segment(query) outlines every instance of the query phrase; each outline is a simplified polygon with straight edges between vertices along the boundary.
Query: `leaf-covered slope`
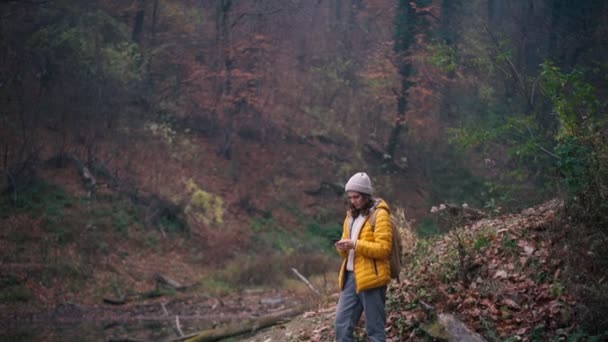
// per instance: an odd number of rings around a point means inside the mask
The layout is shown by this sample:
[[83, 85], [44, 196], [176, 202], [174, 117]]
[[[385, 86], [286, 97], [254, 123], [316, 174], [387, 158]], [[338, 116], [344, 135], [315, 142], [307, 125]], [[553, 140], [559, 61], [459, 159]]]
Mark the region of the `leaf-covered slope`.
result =
[[[407, 268], [405, 280], [393, 291], [389, 320], [393, 334], [400, 334], [398, 327], [404, 324], [414, 333], [418, 332], [412, 327], [419, 326], [435, 313], [446, 312], [454, 313], [468, 325], [489, 339], [548, 337], [572, 331], [574, 322], [573, 318], [576, 301], [566, 290], [560, 279], [562, 260], [552, 257], [552, 243], [549, 230], [553, 229], [556, 215], [561, 205], [558, 201], [551, 201], [540, 206], [525, 210], [518, 214], [506, 215], [493, 219], [482, 220], [455, 230], [435, 240], [420, 242]], [[409, 303], [426, 303], [416, 306]], [[409, 306], [413, 310], [402, 310]]]
[[[436, 334], [432, 328], [434, 316], [440, 313], [451, 313], [490, 341], [501, 340], [548, 340], [562, 336], [575, 336], [578, 326], [575, 319], [579, 300], [567, 290], [561, 276], [564, 265], [562, 259], [555, 257], [556, 247], [563, 245], [554, 239], [553, 231], [558, 229], [556, 218], [562, 206], [561, 202], [554, 200], [533, 208], [527, 209], [518, 214], [510, 214], [469, 224], [437, 237], [419, 240], [403, 271], [402, 282], [390, 285], [387, 303], [387, 336], [391, 341], [412, 340], [428, 340], [429, 334]], [[333, 339], [333, 323], [335, 306], [308, 313], [281, 328], [275, 328], [252, 337], [247, 341], [278, 341], [287, 336], [298, 341], [327, 341]], [[362, 323], [358, 330], [359, 336], [365, 334]]]

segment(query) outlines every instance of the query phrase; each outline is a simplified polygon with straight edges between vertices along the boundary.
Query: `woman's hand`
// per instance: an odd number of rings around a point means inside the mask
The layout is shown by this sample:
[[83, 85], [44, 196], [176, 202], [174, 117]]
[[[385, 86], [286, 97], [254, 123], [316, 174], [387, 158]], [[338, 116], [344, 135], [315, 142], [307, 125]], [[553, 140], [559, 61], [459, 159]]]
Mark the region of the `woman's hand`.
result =
[[335, 245], [338, 249], [345, 251], [352, 249], [354, 249], [355, 245], [355, 242], [349, 239], [343, 239], [336, 242]]

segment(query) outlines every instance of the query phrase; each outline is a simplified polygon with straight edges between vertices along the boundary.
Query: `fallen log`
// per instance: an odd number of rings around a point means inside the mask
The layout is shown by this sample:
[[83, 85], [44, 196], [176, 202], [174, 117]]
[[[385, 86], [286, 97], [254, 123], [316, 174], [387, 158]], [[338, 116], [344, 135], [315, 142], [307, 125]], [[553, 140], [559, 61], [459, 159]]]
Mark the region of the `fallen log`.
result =
[[127, 303], [127, 301], [126, 297], [116, 298], [104, 297], [103, 300], [104, 303], [112, 305], [123, 305]]
[[254, 332], [260, 329], [276, 325], [288, 320], [293, 317], [304, 312], [307, 308], [307, 305], [302, 305], [295, 308], [284, 310], [262, 317], [248, 319], [234, 323], [198, 332], [195, 336], [187, 336], [170, 341], [203, 342], [214, 341], [242, 334]]

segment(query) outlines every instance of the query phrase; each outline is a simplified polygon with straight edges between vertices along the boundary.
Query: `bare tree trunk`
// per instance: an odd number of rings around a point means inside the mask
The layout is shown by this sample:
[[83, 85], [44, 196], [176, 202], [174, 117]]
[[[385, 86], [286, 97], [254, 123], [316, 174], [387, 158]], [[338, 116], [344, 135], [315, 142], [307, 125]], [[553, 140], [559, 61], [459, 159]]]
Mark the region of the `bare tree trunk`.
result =
[[416, 32], [417, 26], [417, 15], [415, 10], [409, 2], [402, 1], [399, 5], [399, 10], [406, 13], [398, 15], [397, 19], [398, 31], [400, 35], [398, 38], [398, 48], [396, 48], [398, 68], [401, 80], [401, 89], [396, 93], [397, 97], [397, 119], [387, 142], [385, 150], [390, 157], [394, 159], [398, 144], [400, 135], [402, 131], [405, 120], [407, 108], [407, 101], [408, 91], [412, 84], [409, 80], [412, 67], [407, 57], [409, 56], [411, 46], [415, 41], [413, 38]]
[[216, 38], [218, 49], [219, 62], [223, 71], [221, 74], [223, 77], [220, 82], [219, 93], [217, 103], [214, 110], [220, 117], [224, 119], [224, 140], [222, 145], [218, 150], [218, 155], [230, 160], [231, 153], [230, 153], [234, 137], [233, 117], [235, 113], [233, 108], [228, 107], [233, 105], [226, 102], [232, 92], [232, 80], [231, 73], [233, 66], [231, 40], [231, 26], [229, 22], [230, 15], [230, 11], [232, 7], [232, 0], [218, 0], [216, 10]]
[[138, 6], [136, 14], [134, 26], [132, 34], [132, 40], [138, 43], [142, 42], [141, 41], [141, 37], [143, 30], [143, 26], [145, 14], [146, 0], [138, 0]]
[[147, 81], [145, 86], [149, 90], [151, 90], [153, 85], [153, 79], [151, 76], [151, 67], [153, 56], [151, 52], [154, 48], [156, 44], [156, 30], [158, 15], [158, 10], [159, 0], [154, 0], [153, 7], [152, 15], [151, 34], [149, 48], [147, 52], [146, 71], [146, 75]]

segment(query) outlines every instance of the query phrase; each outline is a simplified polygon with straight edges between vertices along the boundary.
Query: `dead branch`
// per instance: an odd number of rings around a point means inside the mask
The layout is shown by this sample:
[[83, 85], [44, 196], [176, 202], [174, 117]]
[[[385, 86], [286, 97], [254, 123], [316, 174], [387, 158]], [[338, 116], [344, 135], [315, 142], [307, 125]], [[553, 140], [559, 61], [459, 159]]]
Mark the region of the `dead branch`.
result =
[[184, 335], [184, 334], [181, 328], [179, 319], [179, 315], [176, 315], [175, 317], [175, 321], [176, 329], [180, 337], [183, 337]]
[[321, 295], [319, 291], [301, 274], [295, 268], [291, 268], [291, 269], [296, 275], [297, 276], [316, 294], [320, 296]]

